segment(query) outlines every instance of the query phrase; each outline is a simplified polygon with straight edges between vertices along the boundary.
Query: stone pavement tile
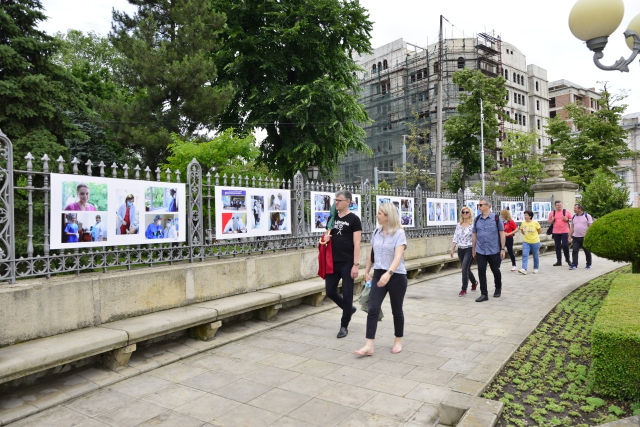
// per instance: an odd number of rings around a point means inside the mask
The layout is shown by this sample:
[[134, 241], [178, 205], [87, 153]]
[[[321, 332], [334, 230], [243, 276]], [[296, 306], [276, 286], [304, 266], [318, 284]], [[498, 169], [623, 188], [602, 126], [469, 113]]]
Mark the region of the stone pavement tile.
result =
[[306, 352], [311, 351], [317, 347], [314, 345], [304, 343], [288, 341], [284, 341], [284, 344], [280, 346], [276, 349], [278, 352], [283, 353], [295, 355], [299, 355]]
[[[54, 378], [46, 383], [47, 387], [57, 389], [66, 394], [72, 397], [76, 397], [98, 389], [100, 387], [91, 381], [76, 374], [71, 374], [69, 375], [63, 375]], [[22, 394], [22, 390], [18, 391]]]
[[323, 427], [334, 426], [350, 415], [355, 410], [349, 407], [316, 398], [309, 401], [289, 414], [289, 417], [298, 420], [317, 426]]
[[277, 427], [311, 427], [314, 425], [298, 420], [286, 416], [279, 419], [271, 425]]
[[362, 386], [375, 377], [379, 374], [372, 372], [366, 371], [364, 370], [346, 366], [345, 366], [337, 370], [324, 377], [325, 379], [332, 380], [337, 382], [349, 384], [358, 386]]
[[[89, 367], [76, 372], [78, 375], [100, 386], [110, 385], [121, 380], [125, 379], [125, 376], [119, 374], [109, 370], [102, 368]], [[159, 364], [156, 364], [155, 367], [159, 366]]]
[[239, 379], [241, 377], [218, 373], [217, 372], [210, 371], [188, 379], [182, 382], [183, 385], [207, 392], [210, 392], [220, 387], [222, 387]]
[[347, 384], [337, 383], [336, 384], [318, 395], [317, 398], [333, 402], [344, 406], [348, 406], [353, 408], [357, 408], [377, 394], [376, 391]]
[[523, 334], [518, 334], [510, 333], [509, 336], [505, 337], [503, 341], [501, 342], [507, 343], [514, 344], [519, 346], [528, 336], [528, 333], [527, 335]]
[[404, 378], [420, 382], [434, 385], [443, 386], [449, 381], [457, 375], [453, 372], [419, 366], [404, 376]]
[[352, 353], [363, 346], [364, 342], [360, 343], [354, 344], [352, 349], [350, 353], [347, 353], [342, 356], [337, 358], [332, 362], [344, 366], [348, 366], [360, 369], [364, 369], [369, 366], [376, 363], [377, 359], [375, 357], [367, 357], [359, 356]]
[[229, 412], [214, 420], [210, 423], [216, 426], [231, 427], [261, 427], [270, 425], [280, 418], [281, 418], [281, 415], [264, 409], [258, 408], [248, 405], [243, 405]]
[[277, 354], [277, 352], [270, 350], [252, 347], [248, 347], [245, 349], [237, 352], [233, 354], [233, 357], [240, 359], [254, 362], [258, 362], [264, 359], [273, 355]]
[[74, 425], [74, 427], [111, 427], [111, 425], [93, 418], [87, 418], [86, 420]]
[[501, 342], [497, 347], [498, 348], [494, 349], [492, 353], [498, 355], [508, 355], [510, 356], [518, 347], [518, 345], [514, 344], [510, 344], [505, 342]]
[[409, 392], [405, 397], [411, 399], [427, 403], [434, 405], [438, 405], [450, 391], [449, 387], [445, 387], [428, 384], [419, 384]]
[[142, 400], [165, 408], [170, 409], [190, 401], [204, 394], [206, 392], [178, 384], [176, 384], [144, 397], [143, 396]]
[[467, 349], [458, 349], [449, 347], [445, 347], [436, 354], [438, 356], [467, 361], [471, 361], [475, 359], [480, 353]]
[[0, 400], [0, 421], [1, 425], [5, 425], [15, 420], [17, 420], [37, 412], [38, 408], [27, 403], [21, 399], [13, 398], [5, 399]]
[[260, 361], [260, 363], [285, 369], [289, 369], [294, 366], [303, 362], [309, 358], [305, 357], [288, 354], [280, 353], [276, 353], [276, 354]]
[[498, 369], [494, 367], [489, 366], [485, 365], [477, 365], [471, 372], [467, 374], [467, 378], [471, 380], [481, 382], [486, 384], [498, 373]]
[[166, 408], [147, 402], [139, 400], [137, 400], [102, 414], [97, 417], [98, 420], [119, 426], [126, 427], [133, 427], [152, 418], [168, 410]]
[[400, 396], [404, 396], [419, 384], [418, 382], [404, 378], [400, 378], [396, 376], [391, 376], [380, 374], [362, 386], [370, 389], [395, 395]]
[[[440, 345], [445, 347], [449, 347], [459, 349], [466, 349], [475, 342], [473, 341], [451, 337], [441, 337], [434, 342], [435, 345]], [[478, 333], [476, 330], [476, 336]]]
[[435, 355], [439, 351], [446, 347], [442, 345], [436, 345], [432, 343], [428, 343], [412, 341], [408, 339], [406, 344], [403, 344], [403, 351], [408, 351], [416, 353], [426, 354], [431, 355]]
[[201, 421], [173, 411], [167, 411], [140, 424], [136, 427], [152, 427], [156, 426], [175, 427], [199, 427], [204, 423]]
[[405, 424], [405, 426], [417, 425], [422, 426], [435, 426], [439, 417], [438, 406], [425, 403], [409, 420], [409, 423]]
[[271, 390], [248, 402], [249, 405], [275, 412], [285, 416], [311, 399], [309, 396], [277, 388]]
[[106, 388], [89, 394], [74, 400], [65, 406], [90, 416], [94, 416], [121, 406], [131, 401], [131, 396]]
[[293, 379], [279, 386], [279, 388], [312, 397], [314, 397], [336, 384], [336, 382], [327, 379], [319, 378], [304, 374], [300, 374]]
[[44, 426], [51, 427], [65, 427], [79, 424], [87, 419], [87, 417], [77, 412], [63, 406], [57, 406], [51, 409], [18, 421], [12, 424], [12, 427]]
[[313, 359], [310, 359], [306, 361], [294, 366], [289, 369], [296, 372], [307, 374], [318, 377], [323, 377], [336, 370], [342, 367], [342, 365], [332, 363]]
[[141, 397], [156, 392], [173, 384], [171, 381], [156, 377], [145, 373], [118, 383], [111, 386], [110, 388], [118, 392], [126, 394], [133, 397]]
[[483, 365], [491, 367], [497, 370], [499, 370], [510, 357], [503, 355], [498, 355], [494, 353], [482, 353], [472, 361], [479, 364], [479, 365]]
[[[22, 401], [22, 404], [26, 404], [41, 409], [46, 409], [69, 400], [71, 399], [71, 396], [53, 387], [49, 383], [45, 382], [43, 383], [20, 388], [6, 397], [10, 399], [17, 399]], [[2, 406], [12, 406], [11, 404], [7, 405], [2, 403]], [[15, 406], [19, 406], [17, 400]]]
[[488, 343], [476, 342], [472, 343], [467, 349], [481, 353], [489, 353], [496, 349], [496, 345]]
[[330, 336], [316, 336], [312, 342], [312, 343], [320, 348], [334, 349], [338, 347], [343, 344], [341, 340], [337, 339], [333, 330]]
[[207, 353], [197, 357], [193, 357], [186, 359], [181, 362], [186, 365], [198, 367], [205, 369], [212, 369], [216, 366], [227, 364], [230, 362], [234, 362], [240, 360], [223, 354], [215, 354]]
[[[161, 366], [160, 362], [157, 361], [152, 358], [146, 357], [136, 351], [131, 356], [129, 361], [128, 366], [136, 369], [141, 372], [147, 372], [153, 369], [155, 369]], [[96, 381], [89, 377], [85, 377], [95, 382]], [[79, 375], [84, 376], [80, 372]]]
[[415, 365], [406, 364], [399, 362], [392, 361], [386, 360], [379, 360], [365, 368], [365, 370], [396, 377], [402, 377], [415, 368]]
[[469, 373], [478, 366], [477, 363], [468, 361], [453, 359], [451, 359], [439, 367], [439, 369], [453, 372], [467, 374]]
[[423, 402], [383, 393], [379, 393], [359, 408], [359, 409], [363, 411], [374, 413], [388, 417], [406, 421], [423, 405]]
[[215, 395], [210, 394], [206, 394], [194, 400], [177, 407], [174, 411], [202, 421], [207, 422], [219, 417], [232, 410], [238, 408], [241, 404], [238, 402]]
[[179, 360], [182, 358], [177, 354], [166, 350], [162, 347], [159, 347], [163, 344], [156, 344], [137, 351], [144, 357], [152, 359], [157, 362], [161, 365], [165, 365]]
[[401, 353], [395, 354], [391, 352], [392, 348], [393, 342], [394, 341], [390, 340], [391, 345], [387, 346], [377, 345], [375, 348], [375, 354], [373, 358], [381, 360], [388, 360], [394, 362], [401, 362], [408, 357], [414, 353], [410, 351], [406, 350], [403, 342], [403, 350]]
[[485, 383], [468, 379], [465, 374], [458, 374], [446, 384], [446, 387], [455, 391], [475, 396], [485, 387]]
[[241, 360], [237, 360], [233, 362], [222, 365], [217, 365], [212, 368], [212, 370], [221, 373], [228, 375], [237, 376], [244, 376], [264, 368], [264, 366], [259, 363], [255, 363], [250, 361]]
[[[308, 357], [317, 360], [328, 362], [332, 362], [336, 359], [346, 354], [346, 352], [333, 349], [334, 348], [328, 348], [318, 347], [320, 348], [313, 349], [300, 355], [300, 356], [304, 357]], [[349, 349], [352, 346], [349, 342]]]
[[290, 332], [286, 332], [279, 336], [281, 339], [293, 342], [300, 343], [312, 343], [315, 347], [315, 341], [319, 338], [317, 335], [309, 334], [301, 332], [296, 332], [292, 333]]
[[191, 365], [187, 365], [182, 363], [174, 363], [167, 365], [149, 372], [149, 375], [167, 380], [175, 383], [179, 383], [185, 380], [203, 373], [207, 371], [206, 369]]
[[377, 414], [357, 410], [344, 420], [337, 426], [344, 427], [395, 427], [402, 426], [403, 422], [399, 420], [385, 417]]
[[428, 355], [415, 353], [403, 360], [403, 363], [407, 364], [427, 367], [435, 369], [439, 368], [442, 365], [450, 359], [433, 355]]
[[427, 334], [411, 334], [411, 335], [403, 337], [403, 343], [419, 343], [430, 344], [437, 340], [441, 338], [441, 337], [436, 336]]
[[250, 381], [244, 379], [240, 379], [232, 383], [228, 384], [213, 391], [210, 393], [243, 403], [246, 403], [255, 398], [267, 392], [273, 388], [270, 386]]
[[247, 380], [267, 385], [273, 387], [279, 386], [298, 376], [299, 372], [294, 372], [271, 366], [266, 366], [266, 367], [243, 377]]

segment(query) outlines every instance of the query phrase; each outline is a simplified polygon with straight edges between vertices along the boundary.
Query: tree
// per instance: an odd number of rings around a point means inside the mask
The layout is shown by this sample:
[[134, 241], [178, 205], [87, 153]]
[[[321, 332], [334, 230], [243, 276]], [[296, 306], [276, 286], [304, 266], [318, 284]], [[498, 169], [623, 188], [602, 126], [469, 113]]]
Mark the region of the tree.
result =
[[[505, 87], [505, 81], [503, 77], [488, 78], [479, 70], [464, 69], [456, 71], [453, 75], [453, 81], [460, 89], [459, 102], [456, 115], [448, 119], [444, 125], [444, 135], [447, 143], [443, 151], [450, 159], [459, 160], [459, 169], [453, 173], [447, 184], [450, 191], [455, 192], [460, 188], [465, 188], [469, 177], [481, 171], [480, 141], [481, 121], [480, 98], [483, 102], [484, 126], [484, 144], [485, 150], [495, 148], [495, 142], [500, 133], [499, 122], [499, 116], [506, 120], [510, 120], [503, 110], [507, 103], [507, 97], [508, 93]], [[493, 167], [495, 159], [485, 155], [485, 167], [487, 171]]]
[[116, 78], [121, 81], [128, 93], [127, 97], [114, 99], [104, 105], [105, 111], [114, 123], [112, 130], [116, 139], [124, 146], [129, 146], [138, 152], [147, 164], [162, 163], [168, 154], [167, 147], [172, 141], [170, 134], [174, 133], [186, 139], [191, 140], [212, 130], [216, 116], [220, 113], [230, 98], [231, 91], [229, 85], [220, 83], [217, 78], [217, 71], [213, 57], [220, 47], [219, 32], [224, 26], [224, 15], [213, 11], [209, 0], [128, 0], [139, 8], [133, 17], [123, 12], [113, 11], [113, 30], [109, 37], [114, 46], [122, 55], [121, 67], [116, 72]]
[[233, 84], [235, 93], [225, 112], [219, 119], [219, 128], [237, 127], [239, 133], [248, 133], [259, 128], [266, 129], [266, 136], [260, 146], [260, 162], [281, 176], [291, 176], [298, 170], [305, 170], [309, 164], [319, 166], [323, 175], [330, 176], [348, 150], [371, 153], [364, 142], [365, 133], [361, 125], [369, 122], [364, 106], [358, 103], [358, 80], [355, 74], [359, 69], [353, 58], [357, 55], [369, 52], [372, 24], [365, 9], [355, 0], [248, 0], [240, 2], [233, 0], [212, 0], [215, 9], [227, 13], [227, 29], [224, 36], [225, 49], [217, 53], [220, 82]]
[[617, 261], [628, 262], [632, 262], [632, 273], [640, 274], [640, 240], [636, 236], [640, 235], [640, 208], [626, 208], [616, 210], [602, 217], [594, 222], [587, 231], [584, 241], [584, 246], [589, 250], [598, 256]]
[[0, 2], [0, 100], [0, 128], [12, 140], [14, 147], [14, 162], [17, 168], [26, 164], [24, 157], [29, 150], [38, 161], [45, 154], [54, 159], [60, 155], [66, 155], [66, 140], [72, 138], [82, 139], [86, 137], [73, 123], [69, 112], [83, 112], [86, 108], [85, 98], [81, 90], [80, 82], [65, 68], [55, 63], [52, 59], [61, 46], [59, 41], [37, 29], [38, 23], [46, 19], [40, 0], [14, 0]]
[[584, 106], [573, 103], [563, 108], [567, 113], [567, 120], [571, 120], [576, 127], [577, 133], [572, 132], [570, 127], [559, 115], [550, 120], [547, 126], [547, 133], [553, 140], [553, 144], [544, 149], [546, 154], [561, 154], [565, 159], [563, 177], [585, 188], [595, 176], [596, 171], [601, 170], [613, 178], [614, 173], [607, 169], [617, 165], [619, 159], [631, 157], [633, 153], [629, 149], [625, 140], [627, 132], [620, 124], [622, 115], [626, 109], [626, 105], [615, 106], [614, 103], [625, 97], [613, 95], [607, 91], [606, 84], [597, 103], [602, 108], [590, 114]]
[[609, 170], [599, 169], [595, 174], [591, 181], [586, 187], [582, 195], [582, 203], [584, 210], [590, 214], [595, 218], [601, 217], [611, 212], [621, 209], [629, 207], [629, 191], [628, 187], [619, 184], [623, 184], [615, 175], [612, 177]]
[[537, 143], [537, 135], [533, 133], [508, 132], [505, 139], [502, 143], [502, 147], [504, 158], [507, 159], [507, 165], [499, 170], [492, 173], [497, 179], [500, 184], [500, 192], [509, 196], [521, 196], [527, 193], [531, 195], [531, 187], [537, 180], [547, 176], [544, 170], [544, 165], [541, 161], [539, 156], [535, 153], [534, 148]]
[[406, 171], [402, 166], [394, 166], [396, 186], [405, 180], [408, 188], [415, 187], [419, 184], [423, 190], [432, 190], [434, 187], [434, 180], [430, 175], [429, 168], [431, 159], [429, 146], [425, 144], [427, 140], [428, 130], [425, 119], [421, 119], [417, 113], [413, 111], [414, 121], [407, 121], [409, 133], [404, 142], [407, 146], [406, 152], [407, 154]]

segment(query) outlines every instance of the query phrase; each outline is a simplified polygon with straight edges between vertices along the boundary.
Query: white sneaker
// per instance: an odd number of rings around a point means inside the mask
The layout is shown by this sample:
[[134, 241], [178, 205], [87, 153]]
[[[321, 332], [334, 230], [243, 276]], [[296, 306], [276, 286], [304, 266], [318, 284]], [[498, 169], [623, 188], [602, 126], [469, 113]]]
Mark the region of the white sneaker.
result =
[[534, 269], [533, 273], [536, 274], [538, 274], [538, 269]]
[[520, 268], [522, 269], [518, 270], [519, 273], [525, 275], [527, 275], [527, 270]]
[[517, 267], [516, 266], [512, 266], [511, 271], [516, 271], [517, 269]]

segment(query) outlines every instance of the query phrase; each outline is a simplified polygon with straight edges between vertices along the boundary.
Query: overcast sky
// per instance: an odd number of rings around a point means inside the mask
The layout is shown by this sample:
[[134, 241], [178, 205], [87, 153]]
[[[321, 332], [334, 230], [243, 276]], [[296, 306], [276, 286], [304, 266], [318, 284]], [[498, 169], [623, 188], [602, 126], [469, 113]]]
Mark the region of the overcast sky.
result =
[[[423, 47], [437, 40], [440, 14], [451, 23], [445, 23], [446, 37], [474, 36], [477, 32], [493, 32], [519, 49], [527, 58], [528, 64], [535, 64], [547, 70], [549, 81], [566, 79], [584, 87], [598, 87], [597, 81], [608, 81], [612, 91], [629, 90], [627, 113], [640, 112], [640, 54], [630, 66], [630, 73], [598, 70], [593, 63], [592, 54], [583, 43], [571, 34], [567, 22], [574, 0], [540, 0], [528, 3], [515, 0], [494, 0], [485, 2], [474, 0], [434, 1], [404, 0], [360, 0], [361, 4], [368, 9], [373, 22], [372, 45], [375, 48], [400, 38]], [[125, 0], [42, 0], [48, 20], [39, 27], [50, 34], [69, 29], [92, 31], [105, 35], [111, 30], [111, 9], [135, 12], [134, 8]], [[602, 62], [609, 65], [621, 56], [628, 57], [631, 52], [626, 45], [622, 34], [631, 19], [640, 13], [640, 0], [625, 0], [626, 11], [622, 24], [610, 38]]]

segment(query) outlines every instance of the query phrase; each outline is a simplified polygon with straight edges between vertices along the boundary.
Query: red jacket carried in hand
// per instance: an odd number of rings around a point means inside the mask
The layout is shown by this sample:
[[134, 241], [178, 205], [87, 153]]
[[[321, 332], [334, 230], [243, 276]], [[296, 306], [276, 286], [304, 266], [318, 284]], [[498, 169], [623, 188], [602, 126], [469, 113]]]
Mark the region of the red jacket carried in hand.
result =
[[319, 266], [318, 274], [321, 278], [325, 279], [326, 275], [334, 273], [333, 266], [332, 249], [331, 242], [330, 238], [325, 241], [326, 236], [323, 235], [320, 242], [318, 246], [319, 252], [319, 258], [318, 256]]

